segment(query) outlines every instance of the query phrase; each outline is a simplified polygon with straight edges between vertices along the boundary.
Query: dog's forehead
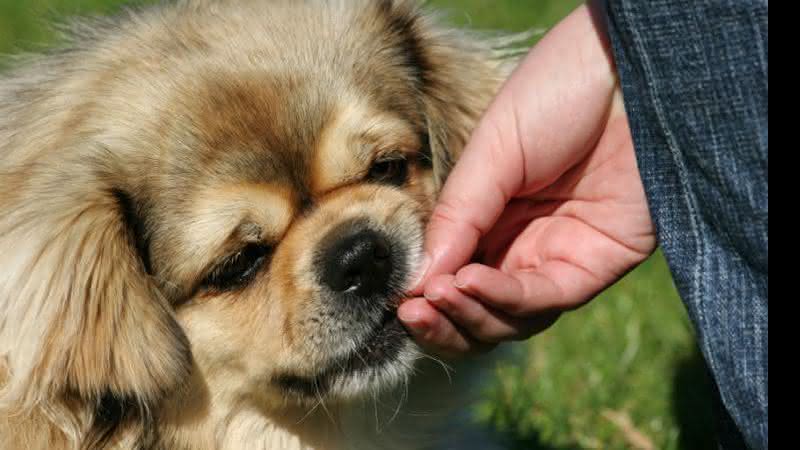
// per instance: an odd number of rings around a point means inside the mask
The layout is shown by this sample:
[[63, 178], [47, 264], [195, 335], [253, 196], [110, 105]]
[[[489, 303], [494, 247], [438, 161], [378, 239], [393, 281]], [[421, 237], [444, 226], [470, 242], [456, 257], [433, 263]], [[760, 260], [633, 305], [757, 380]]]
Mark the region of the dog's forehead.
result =
[[219, 75], [206, 81], [204, 88], [194, 100], [196, 106], [192, 110], [193, 133], [198, 142], [195, 148], [197, 157], [216, 177], [225, 178], [227, 182], [270, 183], [288, 183], [303, 185], [309, 170], [309, 163], [320, 135], [334, 108], [331, 99], [315, 88], [315, 84], [295, 76], [279, 76], [272, 74], [237, 74]]
[[[186, 41], [185, 51], [163, 50], [174, 58], [172, 66], [162, 61], [159, 65], [172, 67], [180, 81], [174, 84], [174, 98], [167, 99], [163, 110], [185, 112], [188, 122], [191, 148], [184, 145], [185, 129], [178, 132], [180, 141], [176, 153], [181, 162], [170, 176], [196, 185], [198, 175], [213, 181], [290, 184], [297, 191], [329, 188], [333, 181], [329, 176], [334, 169], [344, 172], [348, 163], [365, 159], [356, 152], [376, 150], [367, 146], [334, 147], [323, 142], [329, 138], [345, 144], [340, 127], [359, 127], [367, 120], [339, 120], [344, 114], [353, 119], [354, 104], [368, 104], [373, 113], [389, 112], [421, 130], [423, 126], [418, 60], [411, 48], [416, 41], [410, 8], [390, 7], [394, 3], [365, 1], [359, 9], [339, 2], [298, 2], [286, 1], [245, 3], [247, 14], [230, 16], [213, 14], [187, 22], [177, 21], [173, 31]], [[183, 116], [172, 123], [187, 125]], [[264, 20], [244, 20], [245, 17], [258, 17]], [[163, 96], [163, 91], [155, 90], [154, 96]], [[316, 154], [322, 148], [327, 156]], [[192, 46], [199, 39], [203, 46]], [[203, 34], [194, 33], [198, 29], [206, 30]], [[152, 86], [162, 85], [159, 78]], [[338, 130], [330, 125], [338, 121]], [[198, 174], [197, 167], [205, 168]]]
[[403, 111], [413, 108], [400, 108], [390, 99], [341, 80], [334, 82], [300, 74], [279, 74], [267, 72], [221, 74], [205, 81], [204, 86], [192, 101], [196, 104], [192, 109], [193, 134], [198, 141], [195, 159], [208, 169], [205, 176], [211, 175], [211, 182], [280, 184], [295, 191], [298, 199], [304, 200], [332, 190], [337, 184], [356, 175], [370, 163], [376, 153], [388, 145], [397, 150], [418, 146], [417, 137], [419, 118]]

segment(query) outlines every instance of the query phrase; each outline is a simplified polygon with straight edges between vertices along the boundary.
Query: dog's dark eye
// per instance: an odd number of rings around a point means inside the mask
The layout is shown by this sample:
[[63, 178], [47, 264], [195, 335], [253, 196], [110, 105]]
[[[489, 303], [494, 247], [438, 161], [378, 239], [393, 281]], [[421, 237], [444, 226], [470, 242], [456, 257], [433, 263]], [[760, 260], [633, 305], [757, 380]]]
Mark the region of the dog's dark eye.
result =
[[370, 169], [368, 179], [375, 182], [386, 183], [398, 186], [402, 185], [406, 182], [408, 175], [408, 161], [402, 157], [376, 161]]
[[243, 287], [253, 278], [268, 258], [271, 253], [271, 248], [267, 246], [259, 244], [249, 244], [243, 249], [231, 256], [215, 267], [202, 283], [205, 288], [221, 291], [228, 291]]

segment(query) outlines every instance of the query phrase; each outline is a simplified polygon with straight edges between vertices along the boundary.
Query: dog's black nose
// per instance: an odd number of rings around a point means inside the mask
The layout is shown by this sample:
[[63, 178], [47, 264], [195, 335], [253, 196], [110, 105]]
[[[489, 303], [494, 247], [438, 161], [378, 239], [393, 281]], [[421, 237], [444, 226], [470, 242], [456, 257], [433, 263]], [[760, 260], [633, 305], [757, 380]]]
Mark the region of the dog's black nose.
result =
[[322, 266], [322, 282], [335, 292], [352, 294], [362, 297], [369, 297], [389, 292], [388, 284], [392, 270], [391, 245], [381, 233], [367, 229], [357, 231], [340, 238], [332, 245], [323, 251], [321, 262]]

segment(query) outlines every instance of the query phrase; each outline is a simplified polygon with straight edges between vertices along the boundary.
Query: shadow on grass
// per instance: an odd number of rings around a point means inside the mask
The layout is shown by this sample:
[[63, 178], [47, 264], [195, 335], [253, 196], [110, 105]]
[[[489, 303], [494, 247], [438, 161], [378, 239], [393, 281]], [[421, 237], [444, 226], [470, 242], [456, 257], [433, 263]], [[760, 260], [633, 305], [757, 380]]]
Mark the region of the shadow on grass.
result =
[[705, 362], [699, 349], [695, 346], [693, 351], [688, 357], [677, 362], [673, 383], [672, 413], [680, 431], [678, 448], [682, 450], [707, 449], [717, 448], [717, 443], [713, 407], [713, 383]]

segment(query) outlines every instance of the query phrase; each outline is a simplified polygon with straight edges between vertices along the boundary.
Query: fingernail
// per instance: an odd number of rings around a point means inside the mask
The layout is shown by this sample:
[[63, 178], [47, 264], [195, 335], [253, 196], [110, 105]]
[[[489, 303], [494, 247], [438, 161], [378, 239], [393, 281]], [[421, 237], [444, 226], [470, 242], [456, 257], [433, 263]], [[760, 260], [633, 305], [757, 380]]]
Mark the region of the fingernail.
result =
[[426, 292], [425, 291], [424, 296], [427, 300], [432, 302], [436, 302], [442, 299], [441, 293], [433, 291], [435, 292]]
[[467, 285], [466, 281], [460, 276], [460, 272], [458, 273], [457, 273], [453, 280], [453, 286], [459, 289], [464, 289]]
[[405, 324], [412, 326], [419, 323], [421, 318], [419, 313], [412, 310], [410, 311], [406, 309], [401, 308], [397, 310], [398, 318]]
[[413, 334], [417, 336], [424, 335], [428, 330], [428, 329], [425, 323], [421, 321], [420, 315], [412, 311], [407, 311], [402, 309], [398, 311], [398, 316], [400, 320], [407, 328]]

